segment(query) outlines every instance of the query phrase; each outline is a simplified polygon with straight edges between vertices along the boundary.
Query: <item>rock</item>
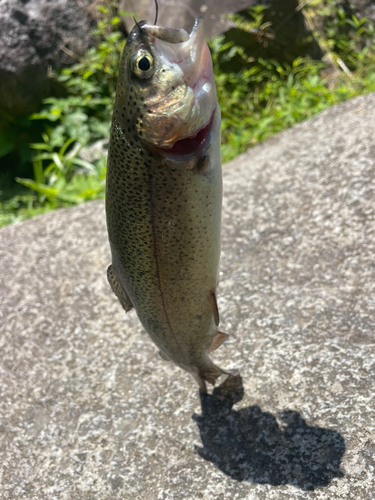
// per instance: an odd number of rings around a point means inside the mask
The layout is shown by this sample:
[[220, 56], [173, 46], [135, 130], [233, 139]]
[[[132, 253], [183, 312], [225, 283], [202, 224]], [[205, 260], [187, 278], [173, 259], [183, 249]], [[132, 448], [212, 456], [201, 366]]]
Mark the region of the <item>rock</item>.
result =
[[[229, 1], [223, 0], [191, 0], [187, 1], [177, 0], [165, 0], [159, 3], [158, 25], [183, 28], [190, 32], [197, 17], [203, 17], [206, 37], [210, 38], [227, 30], [233, 24], [223, 16], [229, 13], [234, 13], [253, 6], [257, 4], [257, 0], [233, 0]], [[135, 12], [133, 0], [119, 0], [119, 11], [134, 12], [138, 21], [144, 19], [153, 24], [155, 17], [155, 6], [153, 2], [148, 0], [137, 0]], [[133, 28], [134, 22], [132, 16], [123, 16], [123, 20], [128, 32]]]
[[25, 115], [37, 110], [42, 99], [47, 96], [51, 88], [51, 82], [48, 76], [49, 68], [57, 68], [77, 61], [77, 57], [82, 55], [95, 42], [90, 32], [97, 26], [82, 3], [70, 0], [0, 0], [0, 112], [12, 115]]
[[[287, 43], [300, 45], [302, 39], [309, 35], [302, 13], [298, 8], [298, 0], [265, 0], [261, 1], [253, 0], [205, 0], [204, 2], [196, 0], [185, 1], [181, 0], [167, 0], [159, 3], [159, 11], [158, 24], [163, 26], [180, 27], [190, 31], [196, 18], [203, 17], [205, 24], [205, 33], [208, 38], [222, 33], [232, 27], [233, 23], [225, 15], [236, 13], [257, 5], [263, 5], [270, 8], [267, 13], [267, 21], [271, 21], [276, 30], [276, 40], [283, 44]], [[145, 19], [150, 23], [154, 23], [155, 13], [155, 8], [150, 0], [139, 0], [136, 5], [136, 16], [138, 20]], [[132, 0], [119, 0], [119, 10], [128, 12], [134, 9]], [[123, 20], [129, 33], [135, 23], [131, 16], [125, 16]]]
[[72, 150], [68, 153], [68, 157], [73, 157], [77, 155], [80, 158], [88, 162], [93, 163], [98, 160], [102, 158], [106, 159], [108, 153], [109, 143], [109, 138], [104, 138], [96, 141], [88, 147], [84, 147], [78, 142], [73, 146]]
[[[235, 41], [238, 46], [245, 47], [246, 51], [254, 56], [273, 58], [277, 57], [283, 60], [292, 60], [297, 56], [310, 56], [317, 60], [323, 56], [323, 52], [317, 42], [312, 38], [297, 0], [234, 0], [230, 2], [209, 0], [204, 3], [193, 0], [188, 4], [180, 0], [166, 0], [159, 8], [159, 15], [158, 24], [168, 26], [180, 26], [190, 31], [197, 16], [203, 17], [205, 24], [205, 33], [208, 38], [224, 32], [228, 42]], [[264, 23], [271, 23], [271, 27], [262, 32], [255, 30], [253, 36], [235, 28], [234, 22], [227, 18], [227, 14], [240, 13], [251, 21], [247, 10], [257, 5], [268, 7], [264, 12]], [[139, 19], [146, 19], [150, 22], [154, 22], [154, 14], [148, 0], [141, 0], [137, 5], [137, 15]], [[132, 4], [132, 0], [120, 0], [119, 10], [130, 11]], [[123, 20], [128, 31], [132, 29], [134, 22], [130, 16], [124, 16]]]
[[[234, 0], [230, 1], [208, 0], [201, 1], [195, 0], [190, 0], [186, 3], [181, 0], [165, 0], [159, 3], [159, 11], [157, 24], [160, 26], [166, 26], [183, 28], [190, 32], [197, 17], [202, 17], [204, 20], [204, 28], [206, 37], [210, 38], [221, 33], [226, 30], [232, 25], [230, 21], [224, 17], [225, 14], [232, 13], [254, 6], [258, 0]], [[149, 23], [153, 23], [155, 19], [155, 4], [147, 0], [138, 0], [136, 5], [130, 0], [119, 0], [119, 12], [133, 12], [138, 21], [144, 19]], [[129, 34], [134, 25], [134, 21], [132, 16], [121, 16]]]
[[375, 209], [375, 93], [338, 105], [252, 149], [224, 166], [223, 242], [219, 302], [223, 330], [231, 334], [231, 339], [213, 354], [220, 367], [239, 368], [242, 376], [226, 380], [209, 395], [199, 395], [195, 382], [186, 373], [159, 358], [157, 350], [143, 330], [134, 312], [124, 313], [106, 281], [105, 272], [110, 260], [102, 201], [45, 214], [34, 219], [0, 229], [1, 307], [0, 407], [2, 488], [3, 499], [136, 500], [172, 499], [243, 500], [344, 499], [373, 500], [375, 491], [373, 422], [375, 417], [374, 375]]

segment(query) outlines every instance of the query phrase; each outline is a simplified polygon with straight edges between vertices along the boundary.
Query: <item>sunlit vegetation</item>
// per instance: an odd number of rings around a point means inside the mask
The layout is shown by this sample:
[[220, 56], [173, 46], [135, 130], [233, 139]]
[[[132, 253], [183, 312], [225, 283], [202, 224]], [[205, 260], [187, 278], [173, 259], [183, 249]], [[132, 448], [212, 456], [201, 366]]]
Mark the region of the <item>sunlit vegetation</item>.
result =
[[[237, 28], [235, 41], [223, 35], [210, 41], [222, 114], [222, 161], [228, 161], [248, 148], [280, 131], [316, 114], [323, 109], [352, 97], [375, 90], [375, 39], [373, 23], [366, 19], [359, 19], [349, 14], [333, 0], [316, 0], [307, 4], [304, 12], [313, 34], [326, 54], [322, 61], [299, 57], [287, 61], [276, 58], [255, 57], [247, 51], [246, 37], [258, 34], [257, 39], [263, 45], [272, 37], [275, 27], [263, 22], [264, 7], [256, 7], [244, 15], [232, 16]], [[0, 159], [2, 163], [0, 182], [0, 225], [22, 220], [45, 211], [81, 203], [88, 200], [104, 197], [106, 162], [103, 155], [95, 154], [95, 145], [102, 144], [108, 139], [119, 59], [125, 40], [119, 29], [120, 18], [112, 17], [108, 8], [100, 7], [103, 16], [96, 33], [100, 39], [98, 46], [89, 50], [80, 62], [53, 75], [63, 91], [63, 97], [51, 97], [45, 100], [39, 112], [22, 119], [3, 117], [0, 126]]]

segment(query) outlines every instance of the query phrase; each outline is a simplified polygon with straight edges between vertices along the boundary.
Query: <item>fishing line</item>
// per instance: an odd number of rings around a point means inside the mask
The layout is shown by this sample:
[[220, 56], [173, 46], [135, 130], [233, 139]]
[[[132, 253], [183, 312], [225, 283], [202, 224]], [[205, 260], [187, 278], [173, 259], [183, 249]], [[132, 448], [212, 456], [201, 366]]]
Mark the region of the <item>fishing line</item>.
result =
[[142, 31], [142, 27], [137, 21], [134, 15], [133, 18], [133, 19], [135, 23], [139, 30], [140, 31]]
[[[154, 25], [156, 25], [158, 17], [158, 13], [159, 7], [158, 9], [158, 4], [157, 0], [153, 0], [155, 1], [155, 9], [156, 9]], [[134, 15], [133, 18], [133, 19], [139, 30], [141, 31], [142, 29], [141, 25], [138, 23]]]
[[158, 16], [158, 4], [157, 0], [155, 0], [155, 5], [156, 11], [154, 25], [156, 25]]

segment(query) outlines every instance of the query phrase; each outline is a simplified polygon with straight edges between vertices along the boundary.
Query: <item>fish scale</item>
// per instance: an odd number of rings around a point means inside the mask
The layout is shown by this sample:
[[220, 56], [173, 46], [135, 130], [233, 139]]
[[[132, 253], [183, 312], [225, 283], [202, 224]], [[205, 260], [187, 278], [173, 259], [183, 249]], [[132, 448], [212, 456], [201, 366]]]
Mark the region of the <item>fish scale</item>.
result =
[[[108, 278], [113, 290], [125, 310], [135, 309], [140, 320], [162, 355], [193, 375], [204, 392], [206, 388], [205, 379], [212, 383], [224, 372], [213, 364], [207, 353], [211, 347], [217, 348], [226, 336], [217, 331], [218, 316], [215, 296], [220, 252], [220, 239], [222, 188], [220, 149], [220, 109], [215, 98], [203, 95], [202, 102], [190, 92], [183, 72], [159, 54], [157, 43], [163, 43], [162, 50], [166, 53], [182, 50], [186, 58], [191, 57], [188, 44], [200, 44], [203, 48], [192, 63], [198, 66], [189, 73], [195, 77], [194, 85], [207, 83], [206, 56], [201, 21], [197, 22], [190, 37], [181, 35], [185, 42], [168, 42], [168, 29], [137, 24], [129, 36], [122, 56], [112, 122], [107, 172], [106, 207], [107, 225], [113, 263], [108, 270]], [[188, 141], [187, 153], [177, 156], [171, 152], [178, 139]], [[155, 109], [159, 112], [161, 104], [167, 110], [160, 120], [159, 128], [154, 127], [150, 133], [146, 123], [155, 123]], [[194, 135], [190, 133], [192, 126], [185, 116], [197, 120], [200, 111], [202, 118]], [[185, 66], [185, 71], [189, 71], [189, 60], [181, 58]], [[143, 57], [142, 63], [132, 72], [133, 65]], [[169, 141], [166, 149], [159, 148], [165, 139]], [[179, 39], [174, 29], [172, 39]], [[157, 41], [155, 33], [161, 34], [161, 39]], [[202, 106], [190, 110], [187, 106]], [[182, 91], [176, 93], [175, 89], [180, 87]], [[146, 79], [141, 72], [148, 72]], [[156, 136], [157, 144], [151, 142]], [[177, 139], [171, 142], [169, 136]]]

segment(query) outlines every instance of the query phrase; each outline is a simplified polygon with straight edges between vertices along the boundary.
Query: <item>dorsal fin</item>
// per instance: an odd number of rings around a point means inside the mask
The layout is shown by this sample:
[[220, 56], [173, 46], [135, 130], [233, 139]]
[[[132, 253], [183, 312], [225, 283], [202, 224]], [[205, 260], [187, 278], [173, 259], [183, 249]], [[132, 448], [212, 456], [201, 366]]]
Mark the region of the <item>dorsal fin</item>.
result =
[[226, 341], [229, 337], [229, 335], [225, 333], [221, 332], [218, 331], [214, 338], [212, 343], [208, 351], [209, 352], [211, 352], [215, 350], [219, 347], [220, 347], [222, 343]]

